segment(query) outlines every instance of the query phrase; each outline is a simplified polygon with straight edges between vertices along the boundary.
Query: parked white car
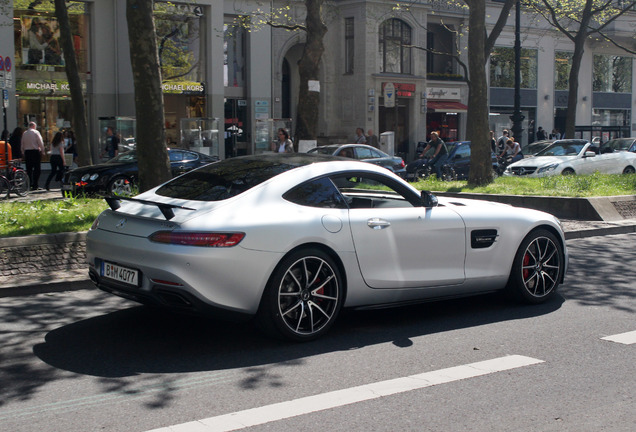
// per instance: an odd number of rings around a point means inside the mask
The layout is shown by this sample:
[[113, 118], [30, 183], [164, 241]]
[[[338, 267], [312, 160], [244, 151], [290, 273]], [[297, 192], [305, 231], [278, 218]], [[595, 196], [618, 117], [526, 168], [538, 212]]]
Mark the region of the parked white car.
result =
[[523, 159], [508, 166], [504, 174], [509, 176], [513, 175], [535, 177], [541, 177], [555, 175], [592, 174], [597, 171], [606, 174], [631, 174], [636, 172], [636, 153], [625, 151], [598, 154], [598, 148], [586, 140], [578, 139], [558, 140], [531, 158]]

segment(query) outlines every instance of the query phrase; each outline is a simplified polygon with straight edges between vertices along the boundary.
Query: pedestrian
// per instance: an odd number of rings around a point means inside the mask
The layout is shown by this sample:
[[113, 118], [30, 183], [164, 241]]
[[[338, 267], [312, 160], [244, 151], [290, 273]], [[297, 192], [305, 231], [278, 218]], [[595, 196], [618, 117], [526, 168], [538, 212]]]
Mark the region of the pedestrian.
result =
[[23, 133], [23, 129], [18, 126], [14, 130], [11, 134], [9, 139], [9, 143], [12, 149], [14, 159], [22, 159], [23, 157], [21, 149], [21, 141]]
[[536, 135], [538, 141], [546, 140], [546, 134], [545, 130], [541, 127], [538, 127], [538, 129]]
[[506, 143], [506, 147], [499, 156], [501, 159], [505, 154], [511, 157], [510, 164], [520, 160], [524, 158], [521, 148], [520, 144], [516, 142], [512, 139], [509, 139]]
[[106, 154], [108, 157], [108, 159], [111, 159], [118, 155], [118, 148], [120, 140], [114, 132], [113, 127], [107, 127], [106, 132], [106, 143], [101, 155], [102, 159]]
[[557, 140], [561, 138], [561, 135], [558, 129], [554, 128], [552, 131], [552, 132], [549, 137], [551, 139]]
[[50, 182], [54, 177], [56, 182], [60, 182], [63, 176], [65, 163], [64, 154], [64, 134], [61, 132], [57, 132], [54, 137], [51, 143], [50, 158], [51, 171], [46, 181], [45, 185], [46, 191], [50, 190]]
[[356, 131], [356, 137], [354, 141], [357, 144], [366, 144], [366, 138], [364, 134], [364, 130], [361, 128], [357, 128]]
[[374, 134], [372, 129], [369, 129], [367, 134], [366, 143], [369, 145], [379, 149], [379, 142], [378, 137]]
[[497, 143], [497, 153], [499, 153], [503, 151], [509, 138], [509, 132], [507, 129], [503, 129], [502, 134], [502, 136], [498, 138]]
[[24, 157], [26, 165], [26, 171], [31, 183], [31, 190], [38, 190], [39, 179], [41, 172], [41, 157], [44, 152], [44, 146], [41, 134], [37, 129], [37, 124], [32, 120], [28, 125], [28, 129], [23, 133], [21, 141], [21, 151]]
[[420, 158], [423, 158], [427, 151], [431, 148], [436, 148], [433, 156], [429, 162], [430, 165], [435, 168], [438, 179], [442, 179], [442, 172], [441, 168], [443, 164], [446, 160], [446, 156], [448, 152], [447, 148], [444, 142], [439, 136], [439, 132], [431, 132], [431, 138], [424, 149], [420, 155]]
[[497, 153], [497, 143], [495, 137], [495, 133], [494, 131], [490, 131], [491, 150], [493, 153]]
[[271, 146], [271, 150], [278, 153], [294, 153], [293, 143], [290, 138], [288, 132], [283, 128], [279, 128], [277, 132], [278, 138], [277, 140], [273, 141]]

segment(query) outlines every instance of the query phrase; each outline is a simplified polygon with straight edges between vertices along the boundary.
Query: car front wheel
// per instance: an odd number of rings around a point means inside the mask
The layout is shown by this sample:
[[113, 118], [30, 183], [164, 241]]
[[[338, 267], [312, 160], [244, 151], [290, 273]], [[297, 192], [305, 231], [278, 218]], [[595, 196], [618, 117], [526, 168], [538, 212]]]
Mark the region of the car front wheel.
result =
[[338, 267], [329, 255], [319, 249], [311, 248], [297, 251], [284, 258], [274, 272], [266, 289], [257, 318], [263, 330], [270, 335], [279, 336], [295, 341], [309, 341], [317, 338], [329, 330], [335, 321], [343, 303], [342, 280]]
[[109, 182], [107, 190], [110, 195], [128, 196], [132, 196], [132, 187], [133, 185], [131, 180], [124, 176], [116, 176]]
[[532, 232], [524, 239], [515, 255], [508, 286], [509, 292], [518, 299], [528, 303], [542, 303], [554, 295], [561, 280], [565, 265], [562, 247], [555, 235], [549, 231], [543, 229], [539, 229]]
[[636, 172], [635, 168], [631, 166], [627, 166], [623, 171], [623, 174], [634, 174]]

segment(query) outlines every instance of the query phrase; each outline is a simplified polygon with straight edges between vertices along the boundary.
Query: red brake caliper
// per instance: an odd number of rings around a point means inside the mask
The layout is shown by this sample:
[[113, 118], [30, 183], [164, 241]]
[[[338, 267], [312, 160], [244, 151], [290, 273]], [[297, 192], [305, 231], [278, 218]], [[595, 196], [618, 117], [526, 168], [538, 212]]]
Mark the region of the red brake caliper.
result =
[[[530, 261], [530, 257], [529, 253], [526, 252], [524, 255], [523, 262], [523, 267], [527, 267]], [[526, 280], [528, 277], [530, 272], [529, 269], [525, 268], [524, 268], [522, 272], [524, 280]]]

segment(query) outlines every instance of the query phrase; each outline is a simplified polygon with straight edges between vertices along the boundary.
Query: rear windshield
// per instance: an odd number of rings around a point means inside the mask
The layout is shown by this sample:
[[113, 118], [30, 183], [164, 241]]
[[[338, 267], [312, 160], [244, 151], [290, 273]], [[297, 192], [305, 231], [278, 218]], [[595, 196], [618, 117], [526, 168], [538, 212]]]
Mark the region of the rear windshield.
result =
[[179, 199], [205, 201], [218, 201], [228, 199], [252, 188], [283, 172], [305, 165], [323, 160], [329, 160], [323, 157], [297, 153], [295, 154], [272, 154], [240, 157], [223, 160], [189, 172], [168, 182], [157, 190], [158, 195]]

